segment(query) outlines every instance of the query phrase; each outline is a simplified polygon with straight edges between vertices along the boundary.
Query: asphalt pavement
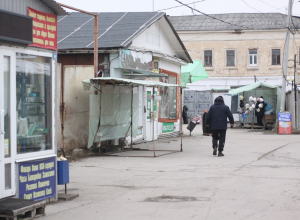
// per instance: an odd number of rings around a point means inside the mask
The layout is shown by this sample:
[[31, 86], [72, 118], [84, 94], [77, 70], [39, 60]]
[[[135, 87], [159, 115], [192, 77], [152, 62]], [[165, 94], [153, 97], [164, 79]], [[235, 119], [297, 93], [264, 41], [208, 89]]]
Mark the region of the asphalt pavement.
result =
[[[258, 220], [262, 219], [283, 220], [300, 219], [300, 135], [279, 135], [249, 130], [235, 129], [228, 129], [224, 153], [225, 157], [212, 156], [211, 137], [201, 135], [201, 127], [197, 126], [191, 137], [186, 130], [183, 139], [183, 152], [177, 152], [180, 148], [180, 138], [172, 138], [156, 142], [156, 152], [159, 157], [153, 158], [152, 142], [134, 146], [145, 150], [119, 153], [114, 156], [100, 157], [90, 157], [77, 162], [70, 163], [70, 184], [68, 184], [68, 193], [79, 193], [79, 197], [69, 201], [59, 201], [46, 206], [46, 216], [41, 220], [65, 219], [63, 220], [73, 219], [129, 220], [136, 219], [141, 220], [156, 219], [170, 220], [183, 219], [205, 219], [213, 220], [226, 219], [230, 220], [241, 219]], [[59, 185], [59, 192], [64, 192], [64, 187]]]

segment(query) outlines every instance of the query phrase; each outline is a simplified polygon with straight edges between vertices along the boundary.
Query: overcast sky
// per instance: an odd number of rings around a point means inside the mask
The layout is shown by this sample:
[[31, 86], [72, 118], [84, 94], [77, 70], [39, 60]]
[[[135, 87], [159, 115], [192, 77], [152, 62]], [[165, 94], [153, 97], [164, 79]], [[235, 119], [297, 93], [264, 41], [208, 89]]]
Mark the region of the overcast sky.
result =
[[[271, 12], [275, 12], [286, 13], [287, 7], [289, 0], [201, 0], [180, 0], [186, 4], [194, 2], [198, 2], [190, 5], [190, 6], [195, 8], [202, 12], [210, 14], [229, 13], [258, 13], [262, 12], [266, 13]], [[153, 11], [153, 0], [58, 0], [56, 1], [65, 4], [84, 10], [92, 12], [122, 12]], [[181, 5], [173, 0], [154, 0], [154, 10], [156, 11], [173, 7]], [[163, 10], [165, 12], [169, 15], [191, 15], [193, 14], [191, 10], [184, 6], [180, 7], [174, 8], [173, 9]], [[294, 0], [293, 14], [300, 16], [300, 5], [299, 0]], [[199, 14], [196, 11], [195, 14]], [[72, 10], [66, 9], [68, 11]]]

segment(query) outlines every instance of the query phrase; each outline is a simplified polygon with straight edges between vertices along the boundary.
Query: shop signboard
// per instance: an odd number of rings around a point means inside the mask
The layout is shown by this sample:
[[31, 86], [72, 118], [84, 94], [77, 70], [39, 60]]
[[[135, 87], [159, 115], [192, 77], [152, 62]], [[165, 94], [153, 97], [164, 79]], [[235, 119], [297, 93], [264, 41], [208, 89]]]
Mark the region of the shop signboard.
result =
[[287, 112], [279, 112], [278, 115], [278, 134], [292, 134], [292, 118], [291, 113]]
[[48, 198], [55, 197], [56, 193], [56, 166], [55, 157], [44, 159], [41, 160], [31, 161], [19, 163], [19, 198], [34, 200], [42, 200]]
[[[176, 87], [176, 105], [177, 111], [176, 109], [177, 113], [177, 119], [180, 119], [181, 106], [180, 105], [181, 95], [181, 91], [179, 90], [182, 90], [178, 87], [177, 89]], [[179, 85], [181, 84], [180, 79], [180, 77], [177, 77], [177, 84]]]
[[174, 122], [169, 122], [171, 123], [163, 123], [162, 128], [162, 133], [164, 133], [173, 132], [174, 130]]
[[147, 119], [151, 119], [151, 99], [150, 96], [151, 98], [151, 93], [149, 90], [147, 93]]
[[[151, 108], [152, 108], [151, 105], [152, 100], [151, 91], [148, 91], [147, 94], [147, 119], [151, 119], [151, 113], [152, 115]], [[158, 104], [157, 100], [154, 100], [154, 113], [156, 119], [157, 117], [157, 102]], [[157, 91], [156, 92], [155, 90], [154, 95], [157, 96]]]
[[295, 85], [300, 85], [300, 72], [297, 72], [295, 75]]
[[47, 49], [57, 50], [57, 16], [58, 15], [45, 13], [28, 7], [28, 16], [33, 18], [33, 44], [32, 44], [28, 46], [33, 46], [42, 48]]
[[[20, 43], [27, 44], [31, 44], [32, 42], [33, 34], [32, 36], [33, 24], [32, 19], [33, 18], [15, 13], [13, 13], [8, 11], [0, 10], [0, 40], [10, 41]], [[12, 1], [7, 1], [6, 5], [7, 4], [12, 4], [9, 6], [13, 6]]]
[[4, 146], [5, 156], [9, 156], [10, 155], [9, 148], [9, 139], [5, 139], [4, 142]]
[[[157, 100], [154, 100], [154, 110], [155, 118], [157, 118], [157, 113], [156, 115], [157, 111]], [[154, 96], [157, 96], [157, 91], [155, 91], [154, 94]]]

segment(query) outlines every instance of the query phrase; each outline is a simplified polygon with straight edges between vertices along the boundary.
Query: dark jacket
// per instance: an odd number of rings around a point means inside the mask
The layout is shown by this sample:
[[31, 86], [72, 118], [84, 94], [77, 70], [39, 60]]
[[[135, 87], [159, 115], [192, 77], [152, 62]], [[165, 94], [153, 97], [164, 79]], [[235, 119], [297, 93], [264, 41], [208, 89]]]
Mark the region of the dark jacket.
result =
[[184, 124], [188, 124], [188, 118], [187, 114], [188, 108], [185, 104], [183, 107], [183, 114], [182, 112], [183, 122]]
[[[255, 116], [259, 116], [263, 117], [265, 112], [265, 108], [267, 105], [267, 103], [265, 102], [257, 102], [255, 108], [256, 106], [255, 112]], [[263, 104], [263, 108], [260, 108], [260, 112], [257, 112], [256, 109], [259, 108], [259, 104], [263, 103], [261, 104]]]
[[214, 105], [211, 106], [207, 114], [206, 119], [206, 123], [207, 125], [211, 125], [211, 130], [226, 130], [227, 128], [227, 116], [229, 119], [231, 124], [234, 124], [234, 121], [233, 116], [228, 106], [224, 104], [224, 102], [222, 98], [218, 97], [215, 100], [215, 101]]

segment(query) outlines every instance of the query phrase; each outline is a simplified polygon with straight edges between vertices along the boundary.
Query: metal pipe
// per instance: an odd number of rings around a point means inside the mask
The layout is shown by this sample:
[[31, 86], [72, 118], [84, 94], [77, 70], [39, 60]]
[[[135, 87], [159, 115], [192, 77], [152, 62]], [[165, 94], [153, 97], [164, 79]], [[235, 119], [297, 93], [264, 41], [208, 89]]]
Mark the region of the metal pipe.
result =
[[73, 10], [87, 14], [91, 15], [96, 16], [97, 14], [89, 12], [79, 9], [78, 9], [74, 7], [70, 6], [57, 2], [56, 1], [57, 4], [63, 7], [68, 8], [72, 10]]
[[96, 79], [98, 72], [98, 65], [99, 67], [98, 60], [98, 15], [95, 15], [94, 18], [94, 76]]
[[155, 123], [155, 119], [154, 104], [154, 97], [155, 87], [153, 87], [152, 102], [152, 106], [153, 110], [152, 113], [153, 127], [153, 147], [154, 157], [156, 157], [155, 152], [155, 145], [154, 134], [155, 128], [154, 130]]
[[294, 116], [295, 120], [295, 130], [297, 130], [297, 88], [295, 78], [296, 80], [296, 62], [297, 56], [295, 53], [294, 58], [294, 82], [293, 80], [294, 85], [294, 89], [295, 103], [295, 112]]
[[100, 85], [100, 105], [99, 118], [98, 131], [97, 131], [99, 134], [99, 146], [98, 144], [99, 148], [99, 152], [100, 154], [101, 140], [100, 132], [101, 130], [101, 115], [102, 105], [101, 100], [102, 102], [101, 98], [102, 100], [102, 85]]
[[286, 27], [287, 27], [286, 39], [284, 49], [284, 57], [282, 67], [283, 65], [283, 77], [282, 77], [281, 100], [280, 111], [283, 112], [285, 111], [285, 102], [286, 86], [287, 70], [288, 66], [289, 48], [291, 24], [291, 20], [293, 3], [294, 2], [293, 0], [289, 0], [288, 12], [287, 19], [287, 23]]
[[57, 2], [56, 3], [62, 7], [63, 7], [76, 11], [87, 14], [94, 16], [94, 77], [97, 77], [98, 69], [98, 14], [85, 11], [74, 7], [70, 6]]
[[180, 130], [181, 144], [181, 151], [180, 149], [181, 153], [183, 151], [182, 146], [182, 130], [183, 132], [182, 125], [182, 119], [183, 121], [182, 114], [182, 87], [180, 87], [180, 95], [181, 93], [180, 98]]
[[133, 142], [133, 84], [132, 86], [131, 101], [131, 147], [130, 147], [132, 150]]

